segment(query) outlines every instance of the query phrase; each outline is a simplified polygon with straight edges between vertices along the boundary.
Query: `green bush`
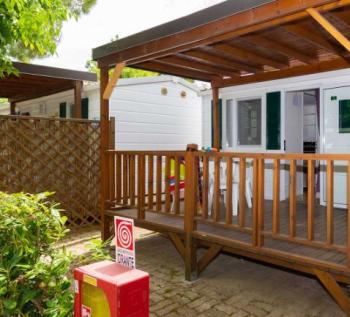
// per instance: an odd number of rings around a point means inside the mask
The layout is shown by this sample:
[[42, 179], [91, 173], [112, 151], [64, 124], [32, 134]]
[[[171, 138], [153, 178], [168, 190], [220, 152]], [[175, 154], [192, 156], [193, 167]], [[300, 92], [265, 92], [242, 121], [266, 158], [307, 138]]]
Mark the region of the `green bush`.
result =
[[70, 288], [72, 283], [68, 278], [72, 257], [62, 248], [53, 247], [65, 234], [64, 223], [66, 219], [60, 216], [58, 206], [48, 202], [47, 193], [35, 195], [23, 194], [8, 194], [0, 192], [0, 299], [0, 316], [23, 316], [34, 317], [38, 316], [55, 317], [62, 317], [71, 316], [73, 307], [73, 295]]

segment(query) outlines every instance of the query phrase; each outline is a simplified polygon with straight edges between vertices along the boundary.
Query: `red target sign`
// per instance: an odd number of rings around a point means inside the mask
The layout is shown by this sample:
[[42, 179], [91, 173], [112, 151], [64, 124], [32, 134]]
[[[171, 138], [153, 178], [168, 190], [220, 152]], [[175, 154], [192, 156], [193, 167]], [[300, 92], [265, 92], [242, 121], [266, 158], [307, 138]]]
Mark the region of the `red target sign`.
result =
[[125, 266], [132, 268], [136, 268], [135, 261], [135, 250], [134, 227], [134, 223], [133, 219], [130, 219], [122, 217], [115, 217], [115, 230], [116, 252], [116, 262]]

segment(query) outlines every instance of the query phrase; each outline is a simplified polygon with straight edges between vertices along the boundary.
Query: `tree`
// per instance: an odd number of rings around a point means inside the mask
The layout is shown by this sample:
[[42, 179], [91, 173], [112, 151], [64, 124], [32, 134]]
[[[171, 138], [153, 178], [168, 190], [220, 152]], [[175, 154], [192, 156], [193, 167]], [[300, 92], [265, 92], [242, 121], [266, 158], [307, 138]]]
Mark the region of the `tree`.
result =
[[80, 15], [87, 13], [96, 2], [98, 0], [0, 0], [0, 77], [6, 74], [17, 73], [13, 67], [11, 60], [16, 59], [23, 61], [27, 61], [35, 57], [42, 57], [54, 54], [56, 50], [58, 42], [60, 38], [63, 22], [71, 18], [78, 19]]
[[[159, 76], [159, 73], [154, 72], [150, 71], [132, 68], [128, 67], [124, 67], [124, 68], [120, 77], [121, 78], [133, 78], [148, 77]], [[98, 69], [97, 64], [95, 61], [89, 60], [86, 64], [86, 68], [91, 72], [92, 72], [96, 73], [98, 78], [100, 77], [99, 67]], [[110, 76], [112, 75], [113, 71], [111, 68], [110, 72]]]

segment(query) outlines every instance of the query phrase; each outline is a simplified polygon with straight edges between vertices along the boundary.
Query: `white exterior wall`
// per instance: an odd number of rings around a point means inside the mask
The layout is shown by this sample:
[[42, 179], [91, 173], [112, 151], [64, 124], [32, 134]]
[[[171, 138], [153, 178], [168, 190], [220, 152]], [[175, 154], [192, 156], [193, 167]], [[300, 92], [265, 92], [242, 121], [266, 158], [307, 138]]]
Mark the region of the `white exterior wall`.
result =
[[[276, 151], [266, 150], [266, 121], [264, 117], [266, 110], [266, 93], [270, 92], [281, 91], [281, 146], [283, 149], [283, 144], [286, 137], [285, 114], [286, 98], [286, 92], [314, 89], [320, 88], [320, 153], [336, 153], [337, 151], [333, 146], [334, 140], [326, 141], [326, 134], [324, 128], [324, 113], [325, 108], [329, 102], [325, 98], [325, 92], [329, 89], [339, 87], [350, 86], [350, 69], [335, 71], [271, 81], [252, 84], [229, 87], [221, 89], [219, 94], [223, 101], [223, 134], [222, 139], [225, 146], [225, 100], [233, 98], [235, 100], [245, 98], [249, 98], [262, 97], [262, 140], [263, 146], [247, 146], [243, 147], [238, 145], [234, 136], [234, 145], [231, 149], [223, 147], [223, 151], [244, 152], [257, 152], [274, 153], [285, 152], [282, 150]], [[203, 146], [211, 146], [211, 104], [212, 92], [209, 90], [202, 93], [202, 124], [203, 122], [202, 132]], [[265, 172], [265, 184], [266, 192], [265, 199], [272, 199], [272, 168], [267, 168]], [[281, 200], [287, 198], [289, 192], [285, 189], [288, 187], [288, 173], [281, 171]], [[324, 191], [324, 181], [321, 181], [321, 202], [325, 202]], [[342, 153], [350, 153], [350, 146], [342, 147]], [[238, 113], [233, 110], [234, 116]], [[234, 128], [234, 133], [237, 133]], [[324, 175], [321, 175], [322, 180]]]
[[4, 104], [0, 104], [0, 115], [9, 115], [10, 113], [10, 104], [8, 103], [2, 103]]
[[[22, 113], [29, 112], [31, 116], [38, 116], [59, 117], [59, 104], [62, 102], [73, 103], [73, 99], [74, 99], [72, 91], [66, 91], [61, 93], [43, 97], [22, 102], [16, 104], [16, 110]], [[40, 104], [44, 104], [47, 112], [40, 113]]]
[[[151, 82], [147, 84], [133, 85], [122, 85], [118, 84], [118, 88], [114, 90], [110, 100], [110, 116], [116, 117], [116, 148], [126, 150], [185, 150], [186, 144], [191, 143], [195, 143], [201, 146], [201, 99], [198, 95], [198, 92], [179, 79], [174, 79], [161, 82]], [[168, 91], [167, 95], [162, 95], [161, 90], [165, 87]], [[182, 91], [186, 92], [186, 97], [181, 97]]]
[[[72, 90], [67, 91], [51, 95], [22, 102], [16, 104], [16, 111], [20, 111], [22, 113], [29, 112], [31, 116], [42, 116], [55, 117], [59, 117], [59, 107], [60, 103], [67, 102], [67, 115], [69, 118], [69, 109], [68, 111], [70, 105], [74, 105], [74, 91]], [[90, 97], [88, 92], [82, 92], [82, 98]], [[40, 112], [40, 105], [45, 105], [46, 112]], [[90, 105], [90, 99], [89, 101], [89, 107]], [[90, 120], [90, 114], [89, 117]]]

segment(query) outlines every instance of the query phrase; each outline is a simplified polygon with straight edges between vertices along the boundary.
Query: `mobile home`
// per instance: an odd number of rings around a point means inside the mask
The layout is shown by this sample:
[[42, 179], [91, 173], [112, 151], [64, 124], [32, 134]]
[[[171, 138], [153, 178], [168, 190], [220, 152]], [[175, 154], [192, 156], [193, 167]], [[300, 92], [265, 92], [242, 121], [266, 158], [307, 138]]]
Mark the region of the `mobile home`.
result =
[[[347, 69], [330, 72], [246, 85], [227, 87], [220, 90], [220, 142], [222, 151], [233, 152], [288, 153], [350, 153], [350, 126], [349, 109], [350, 95], [350, 71]], [[213, 143], [212, 106], [212, 90], [202, 92], [203, 101], [202, 112], [202, 137], [204, 147], [211, 147]], [[347, 208], [346, 177], [346, 170], [341, 162], [336, 162], [334, 180], [337, 185], [334, 195], [334, 206]], [[316, 170], [317, 190], [322, 204], [326, 204], [326, 176], [321, 164]], [[281, 170], [281, 179], [280, 200], [288, 199], [289, 191], [289, 169]], [[266, 199], [272, 199], [273, 189], [272, 165], [267, 164], [265, 173]], [[299, 195], [303, 194], [303, 189], [306, 184], [306, 170], [303, 166], [303, 162], [299, 161], [297, 188]]]
[[[116, 145], [117, 149], [150, 149], [157, 150], [161, 149], [176, 150], [183, 150], [189, 142], [201, 145], [201, 98], [199, 94], [199, 88], [196, 84], [174, 76], [157, 76], [154, 77], [120, 79], [117, 89], [114, 89], [111, 99], [110, 116], [115, 117], [116, 123], [115, 131]], [[74, 94], [72, 90], [48, 96], [17, 103], [16, 108], [17, 113], [35, 116], [43, 116], [67, 118], [74, 118]], [[100, 90], [97, 84], [90, 83], [84, 85], [82, 92], [82, 118], [96, 120], [100, 119]]]

